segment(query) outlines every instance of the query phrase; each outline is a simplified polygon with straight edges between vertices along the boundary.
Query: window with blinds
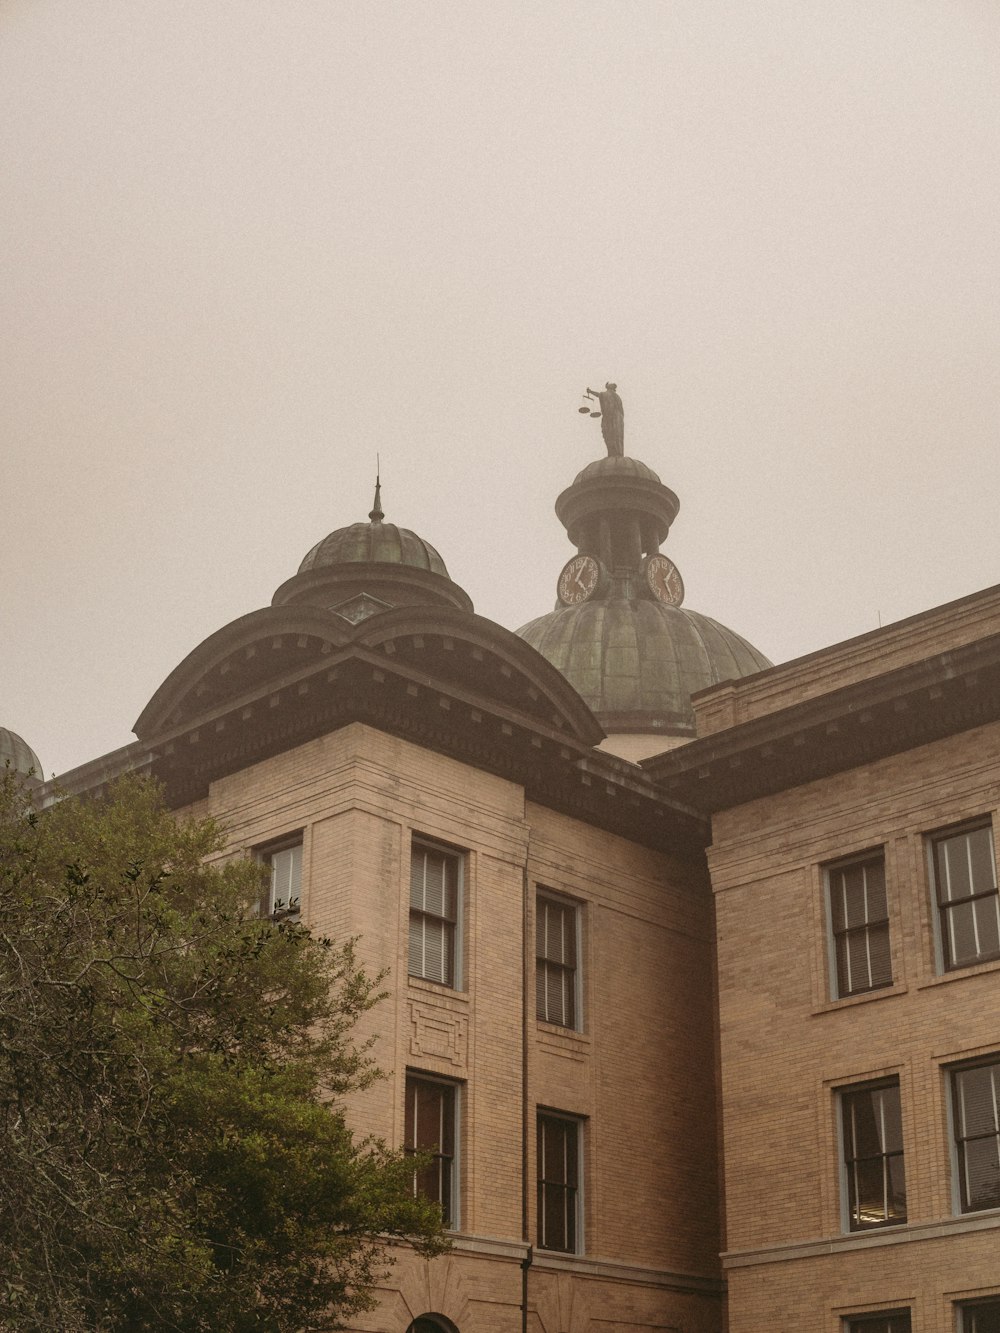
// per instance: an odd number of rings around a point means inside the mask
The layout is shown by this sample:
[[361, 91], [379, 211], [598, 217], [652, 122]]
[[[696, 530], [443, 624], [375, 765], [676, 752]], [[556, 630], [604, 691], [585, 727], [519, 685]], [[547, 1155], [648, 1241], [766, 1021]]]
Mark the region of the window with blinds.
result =
[[462, 857], [457, 853], [413, 840], [411, 851], [409, 937], [409, 975], [453, 987], [458, 984], [457, 932], [462, 872]]
[[578, 908], [572, 903], [539, 893], [536, 902], [536, 1015], [538, 1020], [573, 1029], [578, 1028], [578, 967], [577, 963], [579, 918]]
[[542, 1249], [573, 1253], [580, 1253], [580, 1157], [581, 1143], [580, 1122], [576, 1119], [546, 1112], [538, 1114], [536, 1147], [537, 1165], [537, 1244]]
[[827, 871], [829, 902], [835, 962], [835, 998], [843, 998], [892, 985], [892, 973], [884, 855], [879, 852], [865, 858], [831, 867]]
[[270, 880], [266, 894], [261, 906], [262, 914], [283, 919], [298, 917], [300, 911], [303, 845], [300, 835], [297, 840], [262, 851], [260, 855], [270, 869]]
[[964, 1212], [1000, 1207], [1000, 1056], [991, 1061], [952, 1070], [953, 1118], [955, 1136], [960, 1208]]
[[988, 824], [938, 835], [931, 838], [932, 868], [938, 911], [942, 957], [945, 971], [1000, 957], [1000, 897], [998, 891], [992, 825]]
[[422, 1154], [428, 1163], [413, 1174], [413, 1195], [421, 1195], [440, 1205], [445, 1226], [456, 1225], [456, 1085], [448, 1082], [407, 1074], [405, 1088], [405, 1112], [404, 1151], [408, 1155]]
[[905, 1223], [907, 1216], [900, 1096], [898, 1079], [878, 1084], [843, 1090], [840, 1095], [848, 1222], [850, 1231], [866, 1230]]

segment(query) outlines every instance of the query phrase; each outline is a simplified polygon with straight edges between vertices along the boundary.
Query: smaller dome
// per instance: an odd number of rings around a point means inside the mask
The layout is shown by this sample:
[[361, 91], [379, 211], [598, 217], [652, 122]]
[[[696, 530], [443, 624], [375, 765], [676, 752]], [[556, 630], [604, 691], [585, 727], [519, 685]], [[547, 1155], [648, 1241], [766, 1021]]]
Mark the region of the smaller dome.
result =
[[577, 474], [573, 486], [585, 481], [613, 477], [625, 479], [637, 479], [662, 485], [659, 476], [643, 462], [627, 456], [609, 456], [594, 461]]
[[299, 574], [333, 566], [354, 563], [387, 563], [425, 570], [449, 578], [448, 571], [442, 558], [433, 546], [411, 531], [386, 522], [359, 522], [332, 532], [313, 547], [302, 560], [298, 570]]
[[43, 773], [40, 761], [35, 753], [22, 737], [6, 728], [0, 727], [0, 770], [8, 763], [13, 771], [23, 776], [31, 775], [39, 780], [43, 780]]

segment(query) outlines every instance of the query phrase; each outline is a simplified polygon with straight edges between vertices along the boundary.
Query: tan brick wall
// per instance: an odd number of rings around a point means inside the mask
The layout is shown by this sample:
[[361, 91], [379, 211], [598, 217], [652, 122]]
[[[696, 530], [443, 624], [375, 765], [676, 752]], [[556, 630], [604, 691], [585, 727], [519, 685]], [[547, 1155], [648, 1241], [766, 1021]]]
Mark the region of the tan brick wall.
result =
[[[377, 1313], [358, 1327], [402, 1332], [415, 1314], [437, 1310], [465, 1332], [520, 1329], [523, 1123], [528, 1125], [527, 1209], [530, 1240], [535, 1229], [535, 1113], [540, 1104], [579, 1116], [585, 1122], [585, 1255], [540, 1260], [531, 1272], [531, 1328], [547, 1333], [644, 1326], [719, 1333], [717, 1240], [710, 986], [711, 906], [704, 871], [525, 802], [523, 788], [357, 723], [215, 783], [203, 808], [227, 824], [232, 850], [255, 847], [303, 829], [303, 917], [324, 933], [359, 936], [359, 956], [372, 971], [387, 969], [389, 998], [371, 1014], [361, 1034], [377, 1033], [376, 1053], [389, 1078], [353, 1100], [348, 1113], [358, 1130], [402, 1141], [406, 1068], [455, 1081], [461, 1086], [461, 1248], [450, 1257], [429, 1264], [403, 1252]], [[407, 977], [410, 842], [414, 834], [464, 850], [463, 978], [456, 990]], [[535, 1022], [533, 917], [538, 884], [577, 901], [583, 918], [583, 1030], [578, 1033]], [[528, 1092], [523, 1094], [524, 1022], [528, 1032]]]
[[[771, 1327], [780, 1311], [783, 1326], [838, 1329], [834, 1307], [873, 1308], [911, 1288], [920, 1295], [914, 1328], [951, 1330], [950, 1293], [1000, 1281], [1000, 1212], [954, 1216], [946, 1065], [963, 1058], [1000, 1050], [1000, 961], [940, 975], [935, 962], [933, 911], [926, 856], [926, 834], [962, 820], [992, 814], [995, 838], [1000, 822], [1000, 725], [991, 725], [728, 812], [715, 819], [710, 864], [716, 896], [727, 1222], [732, 1333]], [[900, 1080], [909, 1228], [845, 1239], [842, 1231], [836, 1088], [888, 1074]], [[832, 999], [823, 864], [876, 846], [885, 848], [894, 986], [840, 1002]]]

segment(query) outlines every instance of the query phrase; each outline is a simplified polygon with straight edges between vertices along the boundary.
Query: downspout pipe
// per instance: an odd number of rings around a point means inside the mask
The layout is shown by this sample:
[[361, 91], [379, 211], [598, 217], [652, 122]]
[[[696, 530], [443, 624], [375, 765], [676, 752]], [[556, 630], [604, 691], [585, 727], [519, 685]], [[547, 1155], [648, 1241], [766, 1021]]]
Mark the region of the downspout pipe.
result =
[[[522, 872], [522, 1102], [522, 1236], [524, 1242], [529, 1242], [529, 1206], [528, 1183], [529, 1147], [528, 1052], [529, 1032], [528, 1028], [529, 1016], [528, 984], [529, 974], [528, 946], [530, 937], [530, 902], [528, 870], [526, 865]], [[529, 1271], [533, 1261], [533, 1247], [528, 1243], [525, 1256], [521, 1263], [521, 1333], [527, 1333], [528, 1317]]]

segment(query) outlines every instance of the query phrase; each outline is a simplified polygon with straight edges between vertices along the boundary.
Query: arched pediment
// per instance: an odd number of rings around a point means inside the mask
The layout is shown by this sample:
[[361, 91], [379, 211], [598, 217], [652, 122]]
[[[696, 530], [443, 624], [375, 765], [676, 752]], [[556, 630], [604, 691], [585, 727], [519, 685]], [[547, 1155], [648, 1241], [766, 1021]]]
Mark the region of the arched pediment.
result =
[[384, 665], [384, 669], [416, 683], [508, 715], [520, 725], [536, 725], [589, 747], [603, 739], [603, 732], [582, 699], [558, 671], [522, 639], [490, 621], [456, 608], [407, 606], [387, 609], [352, 624], [334, 609], [290, 604], [264, 608], [242, 617], [209, 636], [174, 669], [157, 690], [135, 724], [134, 731], [145, 742], [192, 727], [267, 696], [324, 684], [326, 692], [349, 688], [343, 671], [338, 681], [332, 668], [352, 662]]
[[326, 609], [303, 606], [269, 607], [244, 615], [210, 635], [178, 664], [155, 692], [134, 725], [135, 734], [143, 741], [244, 693], [251, 693], [294, 670], [296, 665], [308, 671], [352, 637], [352, 626]]
[[471, 692], [556, 728], [583, 744], [593, 747], [604, 738], [604, 732], [583, 700], [558, 670], [516, 634], [485, 618], [449, 608], [401, 607], [373, 618], [358, 627], [357, 640], [367, 648], [381, 653], [396, 663], [430, 674], [440, 686], [450, 685], [465, 694]]

